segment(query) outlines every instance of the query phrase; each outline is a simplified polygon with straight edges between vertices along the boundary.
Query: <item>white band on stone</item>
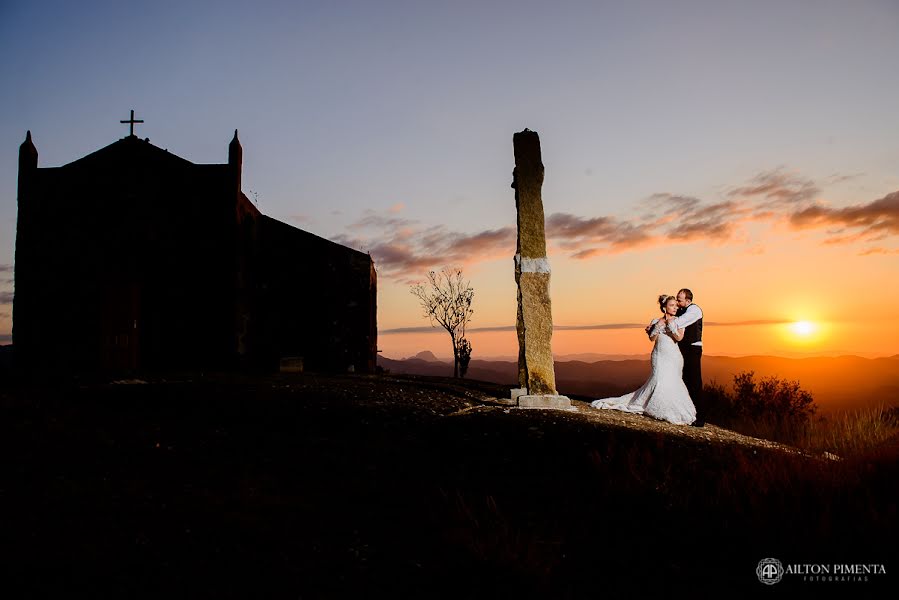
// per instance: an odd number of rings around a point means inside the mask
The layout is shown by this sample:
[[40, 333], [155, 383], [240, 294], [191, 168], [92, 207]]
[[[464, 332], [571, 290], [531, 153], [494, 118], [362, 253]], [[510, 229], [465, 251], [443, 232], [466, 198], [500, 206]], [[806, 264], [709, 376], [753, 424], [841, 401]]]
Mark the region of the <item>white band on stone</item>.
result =
[[522, 258], [520, 254], [515, 254], [514, 257], [516, 268], [520, 268], [520, 272], [525, 273], [551, 273], [550, 265], [547, 257], [535, 258]]

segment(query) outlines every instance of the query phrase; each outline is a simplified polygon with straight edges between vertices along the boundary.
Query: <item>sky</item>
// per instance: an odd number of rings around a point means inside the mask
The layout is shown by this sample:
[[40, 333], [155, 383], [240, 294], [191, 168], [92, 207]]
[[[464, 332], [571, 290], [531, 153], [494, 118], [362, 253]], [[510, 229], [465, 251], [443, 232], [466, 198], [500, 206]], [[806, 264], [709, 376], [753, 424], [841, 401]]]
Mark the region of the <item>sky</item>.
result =
[[226, 163], [228, 142], [237, 128], [244, 151], [243, 190], [267, 215], [373, 255], [379, 274], [378, 346], [384, 356], [399, 358], [424, 350], [451, 356], [449, 335], [431, 327], [408, 288], [432, 269], [460, 267], [476, 293], [469, 333], [475, 358], [516, 355], [515, 222], [512, 134], [527, 127], [540, 133], [546, 175], [543, 190], [551, 280], [554, 353], [647, 354], [651, 348], [640, 328], [658, 314], [656, 296], [690, 287], [705, 315], [704, 352], [714, 355], [899, 354], [899, 113], [895, 103], [899, 93], [899, 4], [896, 0], [658, 1], [522, 1], [168, 2], [0, 2], [0, 344], [10, 341], [15, 237], [18, 146], [30, 129], [43, 167], [64, 165], [128, 135], [120, 121], [136, 110], [136, 134], [194, 163]]

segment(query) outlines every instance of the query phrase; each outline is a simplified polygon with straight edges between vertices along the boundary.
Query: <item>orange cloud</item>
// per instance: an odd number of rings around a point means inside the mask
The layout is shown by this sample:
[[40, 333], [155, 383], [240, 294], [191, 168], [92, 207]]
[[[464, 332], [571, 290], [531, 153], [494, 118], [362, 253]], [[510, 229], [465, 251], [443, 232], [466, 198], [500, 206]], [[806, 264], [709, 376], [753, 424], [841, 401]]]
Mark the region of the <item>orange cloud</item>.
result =
[[567, 250], [576, 250], [575, 255], [586, 252], [581, 246], [588, 245], [605, 244], [617, 250], [637, 247], [651, 243], [653, 236], [652, 225], [620, 221], [612, 217], [585, 218], [565, 213], [553, 213], [546, 220], [546, 235]]
[[878, 254], [899, 254], [899, 249], [890, 249], [879, 247], [875, 247], [864, 250], [859, 253], [860, 256], [864, 256]]
[[427, 271], [441, 268], [448, 265], [466, 265], [502, 256], [511, 256], [515, 249], [515, 231], [513, 226], [467, 234], [451, 231], [442, 225], [426, 226], [415, 220], [380, 215], [368, 210], [362, 218], [349, 226], [358, 235], [352, 236], [341, 234], [331, 239], [336, 242], [371, 253], [380, 275], [406, 283], [412, 283]]
[[872, 238], [881, 239], [885, 236], [899, 234], [899, 191], [889, 194], [868, 204], [864, 204], [841, 208], [829, 208], [825, 206], [815, 205], [793, 213], [790, 217], [790, 223], [797, 228], [805, 228], [829, 226], [840, 226], [845, 229], [855, 229], [859, 232], [847, 242], [862, 238]]
[[[834, 209], [818, 199], [821, 189], [811, 180], [778, 168], [757, 175], [744, 185], [731, 188], [724, 200], [710, 203], [694, 197], [664, 192], [653, 194], [636, 205], [641, 215], [628, 218], [609, 216], [580, 216], [568, 213], [552, 213], [546, 219], [546, 237], [572, 258], [580, 259], [673, 243], [692, 243], [719, 244], [740, 240], [745, 233], [744, 225], [754, 221], [785, 223], [798, 230], [829, 227], [831, 236], [826, 243], [836, 244], [882, 240], [899, 232], [899, 190], [870, 203]], [[347, 227], [357, 235], [338, 235], [333, 241], [371, 252], [382, 275], [397, 280], [419, 277], [425, 271], [448, 265], [465, 265], [514, 254], [516, 229], [510, 226], [471, 233], [453, 232], [441, 225], [427, 226], [417, 221], [366, 211], [360, 220]], [[873, 248], [862, 254], [893, 253], [887, 248]], [[829, 179], [838, 181], [857, 177], [833, 174]]]

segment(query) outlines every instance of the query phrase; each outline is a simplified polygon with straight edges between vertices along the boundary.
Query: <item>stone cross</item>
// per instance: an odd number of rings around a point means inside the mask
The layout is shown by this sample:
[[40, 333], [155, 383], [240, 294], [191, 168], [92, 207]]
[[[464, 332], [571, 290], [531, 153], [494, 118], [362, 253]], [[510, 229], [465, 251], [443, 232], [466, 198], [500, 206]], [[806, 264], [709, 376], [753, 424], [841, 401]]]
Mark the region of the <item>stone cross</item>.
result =
[[130, 136], [133, 137], [134, 135], [134, 123], [144, 123], [144, 120], [134, 120], [134, 112], [133, 108], [130, 112], [131, 116], [130, 115], [130, 120], [120, 120], [120, 123], [130, 123]]
[[519, 388], [511, 391], [513, 399], [517, 398], [519, 407], [534, 408], [571, 408], [570, 400], [556, 391], [551, 341], [553, 329], [549, 288], [550, 268], [546, 252], [544, 213], [541, 192], [544, 176], [539, 137], [536, 132], [526, 129], [513, 135], [515, 166], [512, 186], [515, 190], [518, 235], [515, 259], [515, 278], [518, 290], [517, 329], [519, 345]]

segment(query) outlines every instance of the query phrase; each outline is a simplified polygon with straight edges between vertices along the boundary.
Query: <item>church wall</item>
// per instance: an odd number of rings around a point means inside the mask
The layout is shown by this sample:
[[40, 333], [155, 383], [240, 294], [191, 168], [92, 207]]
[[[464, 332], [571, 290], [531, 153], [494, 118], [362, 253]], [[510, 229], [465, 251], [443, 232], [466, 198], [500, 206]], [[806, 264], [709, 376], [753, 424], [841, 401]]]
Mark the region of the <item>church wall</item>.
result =
[[267, 217], [263, 216], [260, 229], [263, 332], [268, 343], [269, 361], [274, 361], [281, 357], [302, 356], [306, 370], [373, 372], [376, 354], [376, 278], [370, 256], [335, 243]]

